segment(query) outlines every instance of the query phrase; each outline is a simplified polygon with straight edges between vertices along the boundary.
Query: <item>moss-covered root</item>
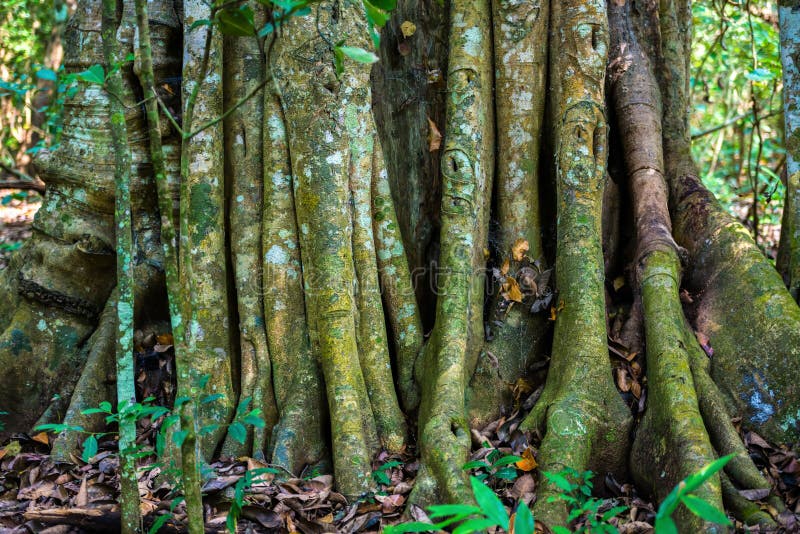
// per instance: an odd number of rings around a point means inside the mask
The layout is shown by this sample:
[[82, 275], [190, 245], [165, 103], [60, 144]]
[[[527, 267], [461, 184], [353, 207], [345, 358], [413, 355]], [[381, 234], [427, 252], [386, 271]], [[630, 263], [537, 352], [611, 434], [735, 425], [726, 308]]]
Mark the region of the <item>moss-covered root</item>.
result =
[[[544, 261], [539, 203], [539, 158], [546, 91], [547, 39], [550, 2], [513, 2], [494, 0], [492, 4], [493, 43], [495, 72], [495, 88], [497, 171], [494, 182], [498, 221], [501, 231], [499, 238], [500, 263], [509, 262], [507, 276], [516, 277], [525, 290], [539, 290], [528, 282], [536, 274], [528, 264], [535, 260]], [[491, 341], [487, 341], [485, 348], [493, 356], [480, 358], [470, 385], [470, 426], [481, 426], [498, 415], [499, 411], [511, 404], [511, 385], [524, 375], [529, 366], [542, 351], [547, 323], [544, 314], [532, 315], [526, 305], [517, 303], [505, 308], [498, 282], [494, 281], [489, 323]], [[527, 252], [523, 246], [523, 242], [527, 242]]]
[[[637, 238], [636, 281], [641, 300], [647, 348], [648, 406], [633, 443], [630, 466], [635, 479], [660, 500], [679, 482], [711, 462], [715, 456], [700, 410], [691, 371], [690, 346], [699, 350], [698, 342], [687, 329], [679, 296], [681, 269], [677, 246], [672, 238], [667, 189], [663, 168], [660, 94], [647, 57], [638, 42], [633, 25], [630, 2], [622, 0], [611, 3], [608, 7], [611, 42], [609, 67], [612, 93], [632, 196]], [[696, 491], [700, 497], [719, 509], [722, 505], [719, 481], [716, 477]], [[678, 515], [680, 531], [693, 532], [714, 528], [683, 509]]]
[[[204, 129], [191, 138], [184, 141], [181, 162], [180, 274], [182, 289], [182, 319], [185, 323], [186, 350], [177, 350], [178, 395], [193, 398], [199, 393], [197, 387], [200, 377], [209, 376], [206, 392], [224, 395], [220, 401], [201, 405], [196, 426], [221, 425], [214, 431], [200, 437], [203, 458], [209, 459], [225, 434], [225, 424], [230, 420], [236, 396], [233, 389], [231, 361], [230, 317], [228, 304], [225, 234], [225, 185], [223, 163], [223, 138], [222, 123]], [[191, 28], [195, 21], [210, 18], [210, 7], [204, 0], [187, 0], [184, 4], [184, 46], [183, 79], [190, 81], [183, 84], [183, 129], [192, 132], [222, 114], [222, 38], [218, 31], [208, 38], [211, 27]]]
[[413, 282], [391, 193], [380, 144], [376, 141], [373, 163], [373, 169], [371, 189], [372, 197], [372, 217], [379, 277], [391, 335], [393, 339], [396, 358], [397, 377], [396, 382], [403, 407], [408, 413], [419, 405], [419, 388], [414, 376], [415, 365], [423, 345], [423, 334], [419, 308], [415, 296]]
[[[564, 1], [552, 3], [550, 75], [552, 82], [553, 123], [556, 127], [557, 231], [556, 283], [560, 292], [552, 357], [546, 385], [541, 398], [521, 427], [545, 432], [540, 451], [542, 470], [556, 472], [567, 466], [579, 470], [592, 469], [599, 472], [624, 471], [630, 416], [613, 384], [606, 342], [603, 260], [601, 242], [601, 206], [605, 176], [607, 127], [604, 116], [604, 78], [608, 41], [605, 2]], [[548, 501], [557, 488], [544, 481], [539, 490], [536, 508], [538, 518], [549, 524], [563, 524], [566, 518], [564, 503]]]
[[796, 0], [787, 0], [779, 3], [780, 38], [781, 42], [781, 61], [783, 68], [784, 91], [783, 96], [786, 148], [787, 179], [786, 196], [782, 224], [780, 244], [777, 265], [789, 287], [790, 292], [796, 301], [800, 296], [800, 59], [797, 54], [800, 47], [800, 3]]
[[[759, 523], [766, 525], [775, 524], [769, 515], [761, 512], [758, 506], [740, 496], [736, 488], [753, 489], [770, 489], [771, 485], [760, 472], [751, 458], [726, 410], [723, 396], [708, 374], [710, 360], [697, 343], [689, 343], [692, 375], [697, 394], [701, 413], [713, 445], [720, 456], [734, 454], [734, 458], [725, 466], [725, 475], [721, 477], [723, 502], [726, 508], [732, 512], [736, 518], [748, 524]], [[779, 511], [783, 511], [784, 506], [780, 498], [773, 494], [766, 499]], [[731, 480], [737, 483], [735, 487]]]
[[[372, 409], [376, 427], [382, 446], [390, 451], [398, 452], [403, 449], [406, 439], [406, 429], [405, 418], [399, 407], [390, 362], [389, 347], [377, 268], [376, 246], [373, 231], [371, 188], [374, 172], [381, 172], [383, 168], [373, 169], [375, 162], [375, 144], [378, 140], [368, 107], [361, 117], [355, 115], [360, 112], [357, 106], [348, 108], [345, 124], [350, 142], [350, 180], [353, 259], [356, 273], [357, 331], [360, 364]], [[416, 313], [415, 307], [409, 311]]]
[[419, 419], [421, 456], [423, 467], [411, 497], [416, 503], [427, 504], [433, 501], [460, 502], [471, 498], [461, 466], [467, 457], [470, 443], [465, 401], [467, 383], [473, 372], [483, 335], [482, 321], [484, 252], [494, 156], [491, 148], [493, 139], [491, 45], [489, 38], [490, 8], [488, 0], [457, 0], [450, 5], [450, 57], [448, 69], [448, 103], [444, 153], [442, 163], [443, 182], [441, 248], [439, 266], [436, 325], [417, 370], [422, 396]]
[[304, 300], [300, 248], [296, 222], [288, 148], [282, 112], [278, 98], [272, 90], [264, 95], [263, 153], [264, 171], [264, 205], [270, 207], [262, 211], [263, 302], [275, 400], [280, 417], [273, 431], [270, 455], [272, 461], [297, 475], [305, 465], [318, 463], [323, 459], [326, 448], [325, 434], [327, 427], [323, 384], [317, 360], [312, 352]]
[[[48, 421], [83, 427], [86, 431], [100, 431], [106, 426], [102, 414], [82, 414], [88, 408], [96, 407], [102, 402], [112, 398], [113, 391], [109, 384], [109, 379], [114, 373], [113, 359], [109, 356], [114, 353], [117, 320], [116, 315], [117, 291], [113, 291], [100, 317], [99, 323], [83, 349], [87, 355], [68, 407], [61, 421]], [[66, 431], [56, 435], [52, 446], [51, 455], [55, 461], [72, 462], [72, 455], [79, 456], [80, 446], [84, 437], [78, 432]]]
[[[370, 183], [372, 179], [375, 127], [370, 114], [369, 68], [349, 61], [340, 79], [335, 76], [333, 53], [325, 39], [317, 39], [321, 30], [335, 42], [346, 34], [350, 41], [360, 35], [368, 47], [362, 14], [352, 5], [320, 6], [317, 18], [298, 18], [276, 44], [276, 78], [280, 91], [293, 180], [295, 212], [298, 224], [309, 331], [322, 368], [331, 422], [334, 470], [341, 492], [354, 497], [371, 488], [371, 459], [381, 445], [398, 450], [404, 441], [403, 418], [388, 374], [390, 364], [382, 309], [373, 305], [378, 295], [377, 267], [371, 217]], [[282, 248], [274, 251], [276, 259], [285, 265], [290, 256]]]
[[774, 442], [788, 442], [796, 440], [800, 434], [800, 366], [796, 365], [800, 358], [800, 310], [784, 286], [780, 276], [756, 246], [746, 229], [725, 212], [695, 175], [685, 174], [677, 179], [673, 187], [678, 202], [674, 214], [675, 230], [678, 241], [689, 250], [692, 260], [689, 276], [690, 287], [701, 294], [695, 322], [695, 329], [707, 337], [714, 352], [711, 361], [711, 376], [724, 395], [730, 412], [743, 415], [745, 426], [753, 429]]
[[[239, 373], [240, 379], [239, 404], [250, 398], [251, 404], [248, 409], [261, 408], [266, 424], [264, 428], [249, 430], [245, 443], [241, 444], [229, 435], [223, 446], [223, 454], [236, 456], [248, 453], [262, 458], [269, 446], [269, 437], [278, 417], [273, 388], [261, 289], [263, 268], [262, 239], [263, 181], [262, 136], [264, 99], [256, 97], [248, 100], [229, 116], [225, 123], [225, 141], [228, 158], [227, 172], [233, 182], [229, 198], [230, 242], [238, 308], [240, 357]], [[225, 42], [224, 78], [229, 82], [225, 88], [226, 108], [230, 108], [257, 86], [266, 75], [264, 59], [254, 38], [230, 37]]]
[[[645, 258], [641, 267], [641, 287], [647, 348], [648, 390], [648, 404], [646, 413], [637, 430], [631, 453], [630, 467], [636, 481], [655, 495], [660, 501], [681, 480], [711, 462], [715, 456], [700, 410], [690, 367], [689, 346], [698, 342], [686, 328], [679, 297], [679, 279], [680, 265], [676, 254], [663, 251], [653, 251]], [[716, 477], [694, 492], [716, 508], [722, 507], [719, 481]], [[681, 531], [696, 532], [712, 527], [682, 508], [677, 518]]]

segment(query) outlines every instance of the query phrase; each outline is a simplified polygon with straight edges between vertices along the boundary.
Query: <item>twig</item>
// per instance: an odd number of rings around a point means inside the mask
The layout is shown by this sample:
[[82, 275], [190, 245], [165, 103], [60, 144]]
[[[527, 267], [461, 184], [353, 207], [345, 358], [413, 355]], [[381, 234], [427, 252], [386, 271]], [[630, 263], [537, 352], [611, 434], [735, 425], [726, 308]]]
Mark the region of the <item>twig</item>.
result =
[[44, 194], [45, 190], [45, 185], [39, 182], [35, 182], [24, 180], [0, 180], [0, 189], [13, 189], [32, 190], [36, 191], [41, 194]]
[[[702, 131], [696, 132], [691, 135], [692, 140], [700, 138], [718, 131], [725, 128], [733, 125], [744, 119], [748, 118], [756, 112], [751, 109], [750, 111], [731, 118], [720, 124]], [[760, 114], [758, 118], [762, 120], [778, 115], [783, 111], [779, 110], [774, 110], [764, 114]]]

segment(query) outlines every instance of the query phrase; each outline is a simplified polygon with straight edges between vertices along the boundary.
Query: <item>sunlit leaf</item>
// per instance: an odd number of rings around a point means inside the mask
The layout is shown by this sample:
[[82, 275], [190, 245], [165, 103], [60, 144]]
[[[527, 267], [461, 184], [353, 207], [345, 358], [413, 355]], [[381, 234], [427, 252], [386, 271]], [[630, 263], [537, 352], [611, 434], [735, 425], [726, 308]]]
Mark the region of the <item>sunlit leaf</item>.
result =
[[706, 521], [728, 526], [733, 524], [723, 512], [701, 498], [691, 494], [682, 496], [681, 500], [686, 507], [693, 513]]
[[245, 37], [256, 35], [256, 30], [254, 24], [254, 15], [252, 10], [248, 5], [244, 4], [235, 9], [225, 9], [216, 14], [220, 29], [224, 35]]
[[505, 529], [508, 529], [509, 519], [505, 508], [500, 500], [492, 490], [476, 477], [470, 477], [473, 494], [478, 505], [483, 513], [496, 525], [498, 525]]
[[335, 48], [342, 52], [341, 53], [357, 62], [367, 64], [375, 63], [379, 60], [378, 56], [371, 52], [359, 47], [343, 46], [339, 46]]
[[96, 437], [92, 434], [84, 440], [83, 447], [82, 458], [84, 462], [88, 463], [97, 453], [98, 449], [98, 442]]
[[105, 81], [105, 72], [102, 66], [97, 64], [91, 66], [86, 70], [76, 74], [76, 78], [80, 81], [92, 84], [97, 84], [102, 85]]

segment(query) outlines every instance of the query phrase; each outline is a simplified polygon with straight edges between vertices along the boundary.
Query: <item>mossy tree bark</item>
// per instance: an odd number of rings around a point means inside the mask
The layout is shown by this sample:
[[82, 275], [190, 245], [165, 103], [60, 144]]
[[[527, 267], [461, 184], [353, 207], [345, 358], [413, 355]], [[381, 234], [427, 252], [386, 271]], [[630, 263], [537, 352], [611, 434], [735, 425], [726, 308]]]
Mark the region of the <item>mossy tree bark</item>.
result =
[[[184, 461], [218, 455], [258, 455], [297, 474], [309, 466], [333, 470], [340, 491], [352, 498], [374, 489], [370, 463], [381, 449], [400, 453], [415, 445], [423, 464], [412, 496], [416, 503], [470, 500], [463, 464], [470, 449], [470, 429], [519, 408], [519, 391], [544, 389], [520, 427], [542, 437], [538, 455], [543, 470], [588, 469], [625, 476], [628, 466], [639, 486], [662, 499], [672, 485], [719, 454], [737, 453], [724, 476], [702, 489], [706, 501], [725, 504], [751, 522], [769, 519], [736, 499], [736, 487], [766, 487], [729, 421], [732, 416], [778, 443], [797, 439], [800, 377], [800, 351], [800, 311], [780, 277], [738, 223], [723, 211], [699, 181], [690, 156], [686, 113], [690, 14], [688, 2], [664, 0], [658, 5], [624, 0], [402, 2], [383, 34], [380, 64], [374, 68], [348, 61], [337, 77], [332, 43], [371, 47], [360, 4], [322, 1], [310, 17], [294, 17], [264, 43], [245, 37], [222, 37], [216, 28], [191, 25], [211, 15], [206, 2], [151, 0], [136, 22], [132, 1], [118, 1], [120, 52], [136, 52], [137, 60], [121, 70], [121, 88], [84, 86], [67, 102], [62, 146], [37, 161], [49, 187], [31, 239], [3, 275], [2, 293], [13, 306], [0, 309], [0, 409], [10, 412], [6, 431], [29, 429], [37, 422], [62, 420], [94, 430], [102, 423], [80, 412], [106, 398], [120, 298], [114, 271], [114, 153], [107, 117], [118, 98], [125, 106], [134, 218], [135, 320], [170, 317], [175, 338], [179, 394], [196, 398], [198, 377], [210, 375], [209, 388], [225, 401], [196, 406], [198, 419], [184, 413], [185, 431], [211, 425], [217, 430], [184, 440]], [[607, 277], [617, 277], [627, 262], [632, 265], [636, 311], [627, 328], [644, 338], [648, 389], [646, 413], [631, 435], [633, 417], [614, 386], [606, 339]], [[100, 0], [84, 0], [66, 33], [66, 69], [77, 72], [102, 62]], [[266, 428], [252, 430], [243, 444], [224, 433], [236, 405], [247, 398], [263, 412]], [[546, 483], [539, 486], [537, 517], [552, 524], [565, 521], [565, 508], [546, 499], [556, 490]], [[158, 88], [183, 75], [173, 118], [157, 111]], [[617, 146], [628, 178], [606, 192], [608, 148]], [[616, 239], [625, 215], [635, 222], [636, 250], [602, 243], [604, 235]], [[54, 443], [54, 454], [65, 460], [79, 443], [66, 433]], [[682, 287], [694, 294], [695, 306], [686, 313], [678, 296]], [[687, 514], [680, 517], [686, 531], [707, 528]], [[715, 353], [709, 361], [694, 333], [709, 339]], [[531, 372], [550, 359], [546, 381]], [[268, 19], [253, 1], [257, 22]], [[547, 311], [556, 321], [551, 336]]]

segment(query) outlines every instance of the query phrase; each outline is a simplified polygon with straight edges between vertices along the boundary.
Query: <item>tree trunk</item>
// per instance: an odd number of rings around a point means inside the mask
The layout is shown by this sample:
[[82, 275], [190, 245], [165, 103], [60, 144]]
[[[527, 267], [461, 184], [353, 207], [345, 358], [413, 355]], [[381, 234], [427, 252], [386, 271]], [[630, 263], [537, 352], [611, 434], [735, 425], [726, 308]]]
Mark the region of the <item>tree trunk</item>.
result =
[[[344, 1], [316, 3], [311, 15], [290, 17], [261, 44], [253, 38], [220, 35], [218, 27], [195, 24], [212, 15], [205, 2], [156, 0], [148, 2], [154, 80], [148, 77], [131, 0], [120, 1], [122, 20], [117, 34], [123, 53], [137, 52], [135, 66], [122, 65], [122, 89], [112, 96], [100, 85], [84, 85], [66, 104], [62, 144], [36, 161], [48, 189], [30, 240], [2, 275], [0, 291], [10, 306], [0, 310], [0, 408], [8, 412], [6, 433], [57, 420], [97, 429], [102, 422], [80, 413], [110, 394], [101, 385], [111, 367], [120, 293], [114, 289], [114, 154], [107, 117], [114, 97], [125, 103], [134, 216], [136, 324], [170, 316], [175, 337], [179, 396], [198, 397], [200, 377], [209, 376], [206, 393], [222, 393], [223, 401], [196, 406], [199, 418], [183, 417], [184, 455], [260, 455], [296, 474], [310, 466], [333, 471], [340, 491], [351, 498], [372, 490], [371, 464], [378, 451], [416, 450], [423, 463], [411, 498], [418, 504], [472, 499], [463, 466], [470, 449], [470, 430], [520, 408], [520, 391], [543, 389], [520, 428], [542, 438], [537, 455], [544, 472], [569, 468], [627, 475], [660, 500], [683, 478], [722, 454], [737, 454], [726, 470], [698, 493], [713, 506], [724, 502], [749, 522], [770, 522], [766, 514], [736, 505], [737, 488], [768, 488], [730, 423], [733, 417], [777, 443], [790, 443], [800, 436], [800, 328], [800, 310], [779, 276], [749, 236], [700, 183], [691, 156], [686, 114], [691, 15], [686, 0], [664, 0], [657, 6], [637, 1], [410, 0], [401, 2], [383, 33], [379, 64], [373, 68], [344, 58], [344, 73], [336, 73], [334, 54], [338, 44], [371, 48], [362, 9]], [[632, 310], [621, 337], [646, 355], [646, 412], [637, 425], [616, 387], [608, 350], [607, 308], [618, 303]], [[83, 0], [65, 35], [65, 66], [72, 73], [102, 62], [99, 0]], [[251, 430], [243, 445], [224, 431], [245, 398], [262, 411], [267, 428]], [[553, 525], [566, 521], [564, 505], [546, 499], [557, 490], [544, 481], [538, 489], [537, 518]], [[181, 72], [184, 76], [170, 103], [174, 117], [156, 113], [153, 98]], [[610, 283], [630, 266], [633, 300], [621, 304]], [[65, 433], [54, 443], [54, 455], [67, 459], [79, 442]], [[681, 531], [712, 529], [684, 510], [679, 517]], [[632, 223], [636, 246], [624, 247], [626, 220]], [[257, 27], [270, 19], [261, 6], [252, 2]], [[680, 290], [689, 290], [695, 305], [684, 310]], [[136, 103], [146, 94], [147, 118]], [[536, 371], [549, 364], [546, 380]]]

